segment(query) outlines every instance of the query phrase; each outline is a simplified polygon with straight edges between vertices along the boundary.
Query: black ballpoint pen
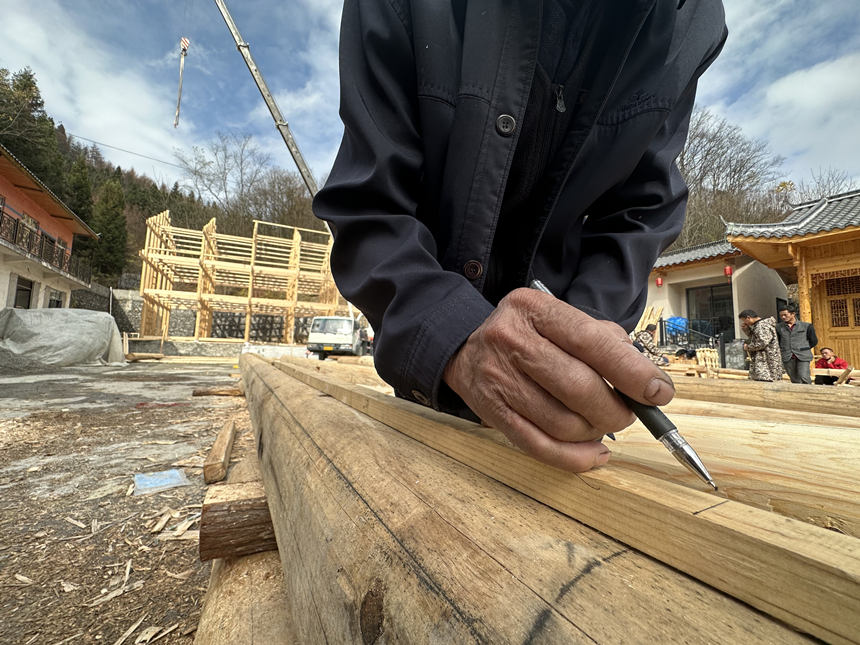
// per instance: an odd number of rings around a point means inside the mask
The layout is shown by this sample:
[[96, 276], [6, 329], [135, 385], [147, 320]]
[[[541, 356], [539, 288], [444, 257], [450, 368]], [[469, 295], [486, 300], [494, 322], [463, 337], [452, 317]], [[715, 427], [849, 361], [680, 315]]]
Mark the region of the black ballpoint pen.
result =
[[[698, 455], [680, 434], [675, 426], [659, 408], [637, 402], [616, 388], [616, 392], [619, 396], [655, 438], [659, 440], [673, 455], [677, 460], [697, 476], [717, 490], [717, 487]], [[549, 289], [538, 280], [532, 280], [529, 287], [548, 294], [553, 295]]]

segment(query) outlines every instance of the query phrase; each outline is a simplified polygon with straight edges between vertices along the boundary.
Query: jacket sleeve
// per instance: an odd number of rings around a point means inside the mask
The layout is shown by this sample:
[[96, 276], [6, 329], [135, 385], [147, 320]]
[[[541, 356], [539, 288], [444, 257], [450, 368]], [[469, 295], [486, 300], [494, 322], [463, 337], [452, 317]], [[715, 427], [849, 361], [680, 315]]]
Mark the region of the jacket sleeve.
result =
[[629, 177], [601, 197], [591, 208], [583, 226], [579, 269], [566, 294], [569, 303], [587, 310], [594, 310], [630, 331], [636, 325], [646, 302], [648, 277], [658, 257], [680, 234], [684, 221], [688, 189], [675, 163], [685, 144], [694, 103], [698, 78], [719, 54], [727, 34], [724, 30], [722, 39], [701, 63], [689, 85], [679, 98]]
[[815, 347], [818, 343], [818, 338], [814, 327], [812, 323], [810, 323], [807, 328], [806, 335], [807, 339], [810, 349]]
[[773, 339], [776, 334], [776, 332], [774, 328], [770, 326], [755, 326], [747, 344], [749, 351], [760, 351], [765, 349]]
[[343, 139], [330, 176], [314, 200], [314, 214], [330, 223], [335, 237], [330, 262], [338, 290], [367, 316], [376, 331], [375, 360], [378, 373], [403, 396], [439, 408], [440, 389], [453, 400], [449, 408], [463, 403], [440, 383], [444, 368], [451, 356], [494, 309], [462, 275], [441, 269], [435, 242], [430, 230], [417, 217], [423, 161], [420, 126], [417, 114], [417, 94], [414, 55], [407, 10], [388, 0], [361, 1], [347, 0], [344, 5], [340, 40], [341, 116], [344, 126]]

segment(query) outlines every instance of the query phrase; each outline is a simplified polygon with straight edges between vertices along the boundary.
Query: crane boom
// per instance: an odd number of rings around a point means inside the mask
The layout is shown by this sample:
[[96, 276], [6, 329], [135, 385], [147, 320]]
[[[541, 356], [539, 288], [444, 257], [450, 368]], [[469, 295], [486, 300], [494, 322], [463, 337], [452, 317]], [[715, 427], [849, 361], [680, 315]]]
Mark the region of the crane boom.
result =
[[249, 44], [243, 40], [233, 19], [226, 6], [224, 0], [214, 0], [227, 26], [230, 31], [243, 58], [267, 106], [284, 141], [287, 146], [312, 197], [317, 193], [318, 189], [315, 179], [310, 171], [285, 119], [282, 115], [259, 69], [251, 56]]

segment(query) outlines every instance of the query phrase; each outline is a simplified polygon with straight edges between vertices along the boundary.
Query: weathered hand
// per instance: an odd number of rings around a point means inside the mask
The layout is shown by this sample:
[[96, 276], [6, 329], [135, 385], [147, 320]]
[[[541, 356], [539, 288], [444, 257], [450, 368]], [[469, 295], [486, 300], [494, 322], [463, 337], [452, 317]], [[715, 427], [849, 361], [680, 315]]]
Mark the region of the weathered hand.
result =
[[634, 416], [608, 385], [607, 380], [636, 401], [660, 406], [671, 400], [674, 390], [670, 378], [633, 347], [626, 333], [617, 324], [597, 320], [550, 295], [523, 288], [509, 294], [489, 317], [467, 340], [449, 362], [444, 373], [444, 380], [484, 422], [499, 429], [517, 446], [537, 459], [563, 469], [580, 472], [607, 462], [610, 452], [600, 441], [603, 435], [621, 430], [633, 422]]

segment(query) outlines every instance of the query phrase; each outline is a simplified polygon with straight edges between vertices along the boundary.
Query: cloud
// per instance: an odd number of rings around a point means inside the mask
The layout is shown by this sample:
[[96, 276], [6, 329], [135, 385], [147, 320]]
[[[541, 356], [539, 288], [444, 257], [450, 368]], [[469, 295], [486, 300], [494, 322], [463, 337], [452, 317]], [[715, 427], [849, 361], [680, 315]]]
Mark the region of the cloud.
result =
[[[40, 2], [39, 11], [11, 13], [6, 11], [0, 29], [0, 41], [4, 42], [2, 64], [14, 70], [29, 66], [35, 73], [47, 111], [59, 123], [63, 123], [68, 132], [167, 161], [172, 161], [171, 146], [185, 140], [185, 133], [174, 132], [172, 126], [176, 95], [171, 96], [141, 73], [142, 66], [136, 67], [124, 64], [123, 56], [108, 44], [82, 31], [64, 5], [54, 2]], [[105, 158], [125, 168], [132, 167], [156, 179], [171, 182], [177, 178], [180, 170], [108, 148], [102, 148]]]
[[766, 140], [773, 152], [786, 158], [783, 170], [795, 182], [809, 178], [810, 171], [830, 167], [846, 172], [860, 182], [860, 156], [854, 152], [860, 139], [860, 124], [856, 118], [860, 87], [856, 81], [860, 52], [860, 18], [848, 3], [810, 3], [799, 0], [779, 0], [765, 4], [750, 3], [745, 0], [725, 0], [729, 38], [721, 55], [699, 83], [698, 103], [740, 127], [746, 136]]

